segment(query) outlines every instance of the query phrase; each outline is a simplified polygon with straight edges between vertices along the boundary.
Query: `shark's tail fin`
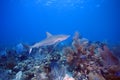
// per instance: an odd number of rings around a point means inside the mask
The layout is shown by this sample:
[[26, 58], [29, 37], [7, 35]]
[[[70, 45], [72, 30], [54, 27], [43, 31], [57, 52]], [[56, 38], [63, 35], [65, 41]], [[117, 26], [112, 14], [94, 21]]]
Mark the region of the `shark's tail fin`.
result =
[[22, 43], [25, 48], [28, 49], [29, 53], [29, 55], [32, 51], [32, 47], [26, 44], [24, 44]]
[[29, 55], [32, 51], [32, 47], [30, 47], [29, 50]]

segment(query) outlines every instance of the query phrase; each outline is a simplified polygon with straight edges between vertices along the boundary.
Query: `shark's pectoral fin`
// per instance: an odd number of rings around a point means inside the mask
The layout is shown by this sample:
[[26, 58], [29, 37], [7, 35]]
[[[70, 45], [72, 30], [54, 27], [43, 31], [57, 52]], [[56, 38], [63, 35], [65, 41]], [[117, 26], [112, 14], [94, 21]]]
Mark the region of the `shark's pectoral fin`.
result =
[[52, 36], [54, 35], [50, 34], [52, 33], [46, 32], [47, 38], [51, 37]]

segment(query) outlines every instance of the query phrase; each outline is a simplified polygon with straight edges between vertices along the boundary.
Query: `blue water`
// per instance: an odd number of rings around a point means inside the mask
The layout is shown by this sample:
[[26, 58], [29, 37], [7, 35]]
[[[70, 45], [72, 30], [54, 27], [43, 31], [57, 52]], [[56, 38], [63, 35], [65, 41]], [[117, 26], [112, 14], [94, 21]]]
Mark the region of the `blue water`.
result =
[[83, 37], [93, 41], [99, 40], [100, 41], [106, 41], [115, 43], [120, 42], [120, 36], [119, 38], [120, 32], [120, 1], [118, 0], [0, 0], [0, 46], [4, 46], [13, 45], [22, 42], [27, 43], [36, 42], [45, 38], [45, 32], [47, 31], [53, 34], [68, 34], [73, 35], [75, 31], [79, 31]]

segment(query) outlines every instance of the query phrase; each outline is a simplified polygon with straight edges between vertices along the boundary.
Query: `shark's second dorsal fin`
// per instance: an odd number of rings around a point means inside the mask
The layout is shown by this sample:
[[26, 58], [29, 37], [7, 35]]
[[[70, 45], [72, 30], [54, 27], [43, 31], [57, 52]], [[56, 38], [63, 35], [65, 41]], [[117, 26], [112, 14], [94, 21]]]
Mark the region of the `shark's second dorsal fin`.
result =
[[46, 31], [47, 38], [51, 37], [53, 35], [51, 33], [47, 32]]

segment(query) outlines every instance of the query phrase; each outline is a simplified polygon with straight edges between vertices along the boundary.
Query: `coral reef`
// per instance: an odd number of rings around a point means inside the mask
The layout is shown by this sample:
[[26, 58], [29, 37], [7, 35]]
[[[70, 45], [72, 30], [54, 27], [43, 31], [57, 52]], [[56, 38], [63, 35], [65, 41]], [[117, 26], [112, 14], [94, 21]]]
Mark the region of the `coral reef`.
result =
[[29, 50], [22, 44], [18, 44], [15, 48], [7, 49], [0, 51], [0, 76], [1, 80], [120, 80], [120, 63], [118, 57], [115, 56], [113, 52], [119, 53], [119, 52], [115, 50], [119, 48], [110, 49], [107, 45], [103, 43], [98, 41], [96, 42], [90, 42], [88, 39], [81, 37], [79, 33], [77, 32], [76, 31], [71, 44], [71, 45], [64, 46], [64, 45], [53, 46], [49, 46], [43, 47], [39, 49], [33, 49], [32, 54], [29, 54]]

